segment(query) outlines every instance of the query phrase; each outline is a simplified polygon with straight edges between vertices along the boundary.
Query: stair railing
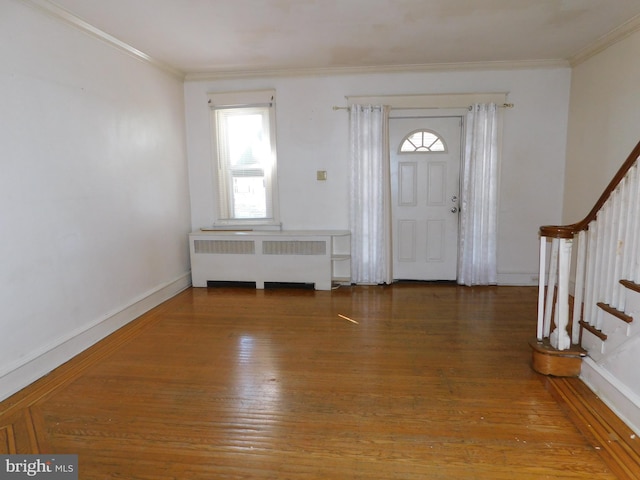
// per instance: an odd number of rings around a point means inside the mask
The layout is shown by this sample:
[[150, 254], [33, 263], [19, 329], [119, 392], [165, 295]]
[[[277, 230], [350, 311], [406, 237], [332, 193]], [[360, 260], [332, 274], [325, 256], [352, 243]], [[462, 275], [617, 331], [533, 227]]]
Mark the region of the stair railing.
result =
[[[598, 308], [598, 302], [624, 311], [625, 292], [619, 282], [622, 278], [640, 283], [640, 169], [638, 165], [640, 141], [621, 167], [587, 216], [579, 222], [569, 225], [540, 227], [540, 251], [537, 338], [540, 342], [548, 339], [552, 347], [558, 350], [565, 350], [580, 342], [580, 325], [593, 327], [599, 329], [602, 319], [602, 310]], [[570, 313], [570, 286], [572, 274], [574, 278], [573, 307]], [[574, 258], [574, 244], [577, 244], [577, 250]]]

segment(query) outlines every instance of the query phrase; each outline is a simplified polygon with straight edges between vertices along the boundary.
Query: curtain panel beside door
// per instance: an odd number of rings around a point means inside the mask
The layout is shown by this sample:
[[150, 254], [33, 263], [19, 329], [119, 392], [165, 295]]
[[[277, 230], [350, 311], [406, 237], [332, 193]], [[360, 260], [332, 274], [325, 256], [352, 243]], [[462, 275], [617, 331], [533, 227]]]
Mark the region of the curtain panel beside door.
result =
[[490, 104], [474, 104], [467, 113], [466, 126], [465, 151], [463, 161], [459, 240], [458, 283], [462, 285], [497, 285], [497, 199], [498, 177], [498, 110], [495, 103]]
[[391, 197], [388, 128], [389, 106], [353, 105], [349, 107], [350, 117], [350, 219], [352, 235], [351, 262], [352, 283], [361, 284], [392, 283], [391, 224]]

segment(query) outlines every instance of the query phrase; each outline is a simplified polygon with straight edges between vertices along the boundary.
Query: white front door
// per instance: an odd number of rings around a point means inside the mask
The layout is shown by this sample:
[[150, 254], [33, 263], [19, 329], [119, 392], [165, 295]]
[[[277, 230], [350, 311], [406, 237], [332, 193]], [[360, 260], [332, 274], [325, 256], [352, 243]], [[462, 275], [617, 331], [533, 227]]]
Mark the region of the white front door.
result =
[[[457, 275], [458, 239], [459, 179], [460, 174], [462, 117], [447, 117], [390, 118], [389, 137], [391, 163], [393, 238], [393, 278], [399, 280], [455, 280]], [[409, 140], [403, 149], [402, 144], [405, 139]]]

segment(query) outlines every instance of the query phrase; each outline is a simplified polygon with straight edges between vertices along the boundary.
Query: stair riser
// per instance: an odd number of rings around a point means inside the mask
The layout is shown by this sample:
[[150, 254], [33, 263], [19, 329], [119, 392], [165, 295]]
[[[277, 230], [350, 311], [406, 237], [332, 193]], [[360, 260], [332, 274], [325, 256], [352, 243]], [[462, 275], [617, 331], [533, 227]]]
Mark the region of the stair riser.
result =
[[625, 302], [625, 312], [629, 315], [636, 318], [636, 320], [640, 319], [640, 293], [629, 289], [625, 289], [625, 293], [626, 297]]
[[602, 359], [598, 363], [624, 384], [637, 390], [640, 383], [640, 369], [638, 369], [638, 352], [640, 348], [640, 338], [636, 337], [628, 339], [625, 344], [621, 345], [614, 351], [613, 350]]
[[587, 330], [582, 328], [582, 339], [581, 346], [589, 352], [589, 356], [595, 361], [597, 362], [603, 358], [605, 353], [605, 343], [610, 340], [603, 341], [598, 337]]
[[[622, 344], [629, 340], [629, 338], [637, 334], [639, 329], [638, 322], [627, 323], [614, 316], [606, 312], [600, 312], [601, 318], [601, 326], [600, 330], [607, 335], [607, 339], [604, 343], [603, 347], [599, 349], [602, 354], [606, 355], [614, 351]], [[588, 349], [583, 342], [583, 347]]]
[[640, 333], [640, 327], [637, 321], [629, 324], [610, 314], [601, 310], [601, 330], [608, 338], [604, 341], [585, 329], [582, 330], [582, 347], [588, 351], [591, 358], [599, 363], [606, 357], [611, 355], [624, 344]]

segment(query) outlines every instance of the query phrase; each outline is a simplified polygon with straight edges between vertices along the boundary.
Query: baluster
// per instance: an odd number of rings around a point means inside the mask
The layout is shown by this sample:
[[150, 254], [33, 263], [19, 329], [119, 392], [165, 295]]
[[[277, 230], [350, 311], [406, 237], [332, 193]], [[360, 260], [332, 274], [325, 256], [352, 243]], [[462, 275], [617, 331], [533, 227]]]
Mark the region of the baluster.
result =
[[624, 248], [627, 226], [627, 222], [625, 218], [628, 214], [628, 180], [626, 176], [621, 182], [619, 188], [618, 201], [613, 203], [616, 205], [615, 217], [617, 225], [614, 249], [614, 259], [612, 276], [611, 281], [612, 294], [611, 299], [611, 305], [620, 310], [624, 310], [624, 303], [622, 291], [622, 287], [619, 282], [621, 278], [622, 268], [622, 264], [624, 260]]
[[640, 217], [640, 168], [637, 163], [634, 166], [634, 194], [631, 200], [631, 204], [635, 214], [629, 216], [633, 226], [629, 229], [632, 231], [630, 243], [630, 255], [626, 262], [629, 266], [629, 270], [627, 274], [626, 278], [640, 284]]
[[[627, 173], [626, 178], [627, 191], [626, 200], [626, 205], [623, 209], [622, 219], [625, 225], [622, 253], [621, 266], [618, 279], [629, 279], [633, 255], [633, 243], [634, 229], [638, 213], [637, 204], [634, 200], [636, 199], [637, 181], [637, 168], [635, 164]], [[626, 290], [617, 282], [620, 293], [619, 297], [618, 308], [623, 311], [626, 309]]]
[[590, 325], [595, 325], [594, 309], [595, 301], [595, 278], [598, 241], [598, 222], [595, 220], [590, 223], [586, 232], [588, 239], [588, 244], [585, 294], [584, 309], [583, 308], [584, 321]]
[[546, 294], [546, 303], [544, 311], [544, 330], [543, 334], [545, 338], [549, 337], [551, 329], [551, 317], [553, 310], [553, 304], [555, 293], [556, 280], [558, 268], [559, 239], [554, 238], [551, 242], [551, 252], [549, 270]]
[[615, 254], [617, 238], [617, 226], [616, 207], [619, 197], [617, 188], [606, 202], [604, 209], [606, 215], [605, 234], [605, 238], [604, 265], [601, 290], [602, 292], [602, 301], [608, 304], [612, 304], [613, 278], [613, 274], [615, 259]]
[[584, 291], [586, 263], [587, 241], [587, 232], [583, 230], [579, 232], [577, 236], [578, 246], [576, 265], [574, 301], [572, 317], [572, 331], [571, 340], [573, 344], [578, 344], [580, 336], [580, 326], [579, 322], [581, 319], [582, 306], [584, 298]]
[[537, 328], [537, 340], [542, 341], [544, 337], [544, 313], [545, 315], [544, 307], [546, 275], [546, 260], [547, 238], [542, 236], [540, 238], [539, 267], [539, 277], [538, 305]]
[[592, 325], [599, 329], [600, 323], [600, 309], [598, 309], [596, 302], [602, 300], [602, 289], [603, 261], [605, 246], [605, 233], [606, 227], [605, 222], [606, 216], [604, 211], [601, 211], [597, 218], [598, 225], [597, 232], [597, 248], [595, 250], [595, 265], [593, 279], [593, 300], [591, 304], [592, 316]]

